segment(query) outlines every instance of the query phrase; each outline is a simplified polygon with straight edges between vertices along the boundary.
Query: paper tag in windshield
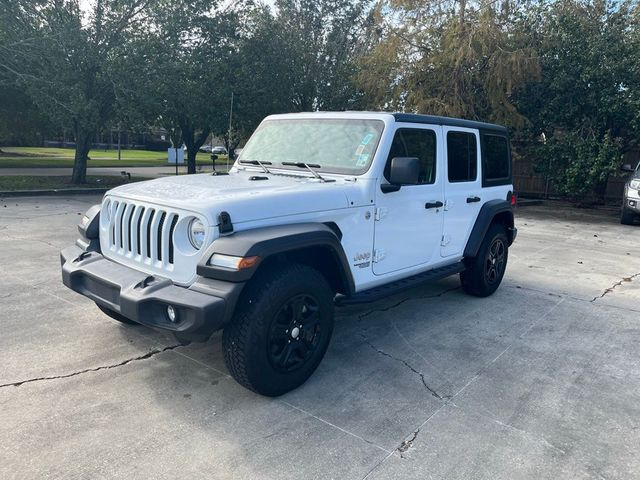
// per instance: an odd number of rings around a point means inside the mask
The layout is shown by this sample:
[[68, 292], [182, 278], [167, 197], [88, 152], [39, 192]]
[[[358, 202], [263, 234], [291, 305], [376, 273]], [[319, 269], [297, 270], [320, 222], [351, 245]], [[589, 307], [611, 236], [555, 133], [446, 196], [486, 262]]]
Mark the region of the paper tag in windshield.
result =
[[363, 145], [367, 145], [371, 140], [374, 136], [374, 134], [370, 133], [369, 133], [362, 139], [361, 144]]
[[357, 168], [358, 167], [362, 167], [365, 166], [368, 160], [369, 156], [369, 154], [360, 154], [356, 163]]

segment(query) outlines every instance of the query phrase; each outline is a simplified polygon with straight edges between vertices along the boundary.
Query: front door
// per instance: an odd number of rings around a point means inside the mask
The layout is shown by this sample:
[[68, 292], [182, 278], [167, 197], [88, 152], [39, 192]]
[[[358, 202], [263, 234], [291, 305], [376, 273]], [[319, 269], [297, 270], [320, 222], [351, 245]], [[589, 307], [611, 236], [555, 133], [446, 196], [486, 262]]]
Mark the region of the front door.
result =
[[394, 157], [418, 157], [421, 167], [419, 184], [402, 186], [398, 191], [385, 193], [378, 190], [375, 228], [373, 270], [374, 274], [381, 275], [407, 269], [420, 269], [439, 259], [439, 248], [442, 232], [443, 210], [443, 176], [441, 171], [442, 159], [439, 137], [442, 127], [429, 127], [417, 124], [409, 124], [396, 129], [386, 164], [383, 183], [387, 183], [391, 161]]
[[452, 127], [443, 127], [443, 141], [446, 153], [444, 164], [447, 172], [443, 175], [445, 195], [444, 222], [442, 239], [441, 256], [446, 257], [457, 255], [462, 255], [472, 228], [484, 201], [482, 189], [480, 170], [480, 153], [478, 132], [471, 129]]

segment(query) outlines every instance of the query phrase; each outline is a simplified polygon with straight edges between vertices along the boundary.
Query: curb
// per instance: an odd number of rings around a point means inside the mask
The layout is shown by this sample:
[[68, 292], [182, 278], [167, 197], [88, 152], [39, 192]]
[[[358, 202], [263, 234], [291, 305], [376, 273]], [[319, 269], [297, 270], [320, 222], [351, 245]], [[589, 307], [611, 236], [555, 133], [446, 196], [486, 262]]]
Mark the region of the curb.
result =
[[84, 189], [62, 189], [40, 190], [27, 190], [5, 191], [0, 191], [0, 198], [11, 197], [45, 196], [71, 195], [94, 194], [104, 194], [111, 188], [86, 188]]
[[517, 201], [517, 207], [524, 207], [542, 205], [544, 204], [544, 201], [540, 199], [522, 199], [518, 198]]

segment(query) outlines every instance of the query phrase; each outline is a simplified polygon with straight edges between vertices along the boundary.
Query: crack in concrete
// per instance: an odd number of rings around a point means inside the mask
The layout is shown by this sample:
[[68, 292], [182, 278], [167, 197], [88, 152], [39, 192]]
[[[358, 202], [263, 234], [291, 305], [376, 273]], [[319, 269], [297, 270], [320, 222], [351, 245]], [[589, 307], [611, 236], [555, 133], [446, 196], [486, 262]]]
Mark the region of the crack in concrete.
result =
[[400, 453], [400, 458], [405, 458], [403, 454], [408, 451], [412, 446], [413, 448], [413, 443], [416, 439], [418, 435], [420, 432], [420, 428], [418, 428], [418, 429], [414, 431], [412, 437], [403, 441], [400, 445], [396, 450]]
[[375, 351], [380, 354], [403, 364], [410, 370], [415, 374], [419, 376], [423, 385], [431, 395], [438, 399], [443, 401], [450, 398], [449, 394], [443, 396], [439, 394], [432, 388], [427, 384], [425, 377], [423, 373], [417, 370], [410, 364], [406, 361], [400, 358], [394, 356], [384, 351], [379, 349], [374, 345], [362, 334], [363, 341]]
[[460, 289], [462, 287], [458, 286], [441, 291], [437, 294], [430, 295], [426, 295], [414, 297], [407, 297], [393, 304], [383, 308], [369, 310], [357, 316], [359, 321], [366, 317], [374, 313], [385, 312], [393, 309], [397, 307], [410, 300], [418, 300], [430, 298], [437, 298], [442, 296], [447, 293]]
[[609, 288], [605, 289], [603, 293], [599, 296], [594, 297], [590, 302], [594, 302], [599, 299], [612, 292], [618, 287], [624, 283], [628, 283], [633, 281], [636, 277], [640, 276], [640, 272], [632, 275], [628, 277], [624, 277], [619, 281], [615, 283], [611, 286]]
[[147, 359], [164, 352], [176, 349], [176, 348], [189, 345], [189, 342], [168, 346], [161, 349], [154, 349], [142, 355], [125, 360], [116, 364], [107, 365], [85, 369], [79, 371], [61, 375], [42, 377], [38, 377], [10, 383], [0, 384], [0, 388], [13, 386], [14, 387], [19, 387], [24, 384], [36, 382], [69, 378], [87, 373], [116, 368], [126, 365], [133, 362]]

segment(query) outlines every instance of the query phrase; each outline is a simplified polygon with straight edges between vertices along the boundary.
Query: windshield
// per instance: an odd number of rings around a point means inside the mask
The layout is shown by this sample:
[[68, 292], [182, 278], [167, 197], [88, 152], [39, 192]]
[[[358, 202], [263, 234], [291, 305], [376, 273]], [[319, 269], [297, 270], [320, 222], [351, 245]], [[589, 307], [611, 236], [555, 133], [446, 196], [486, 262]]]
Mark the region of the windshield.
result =
[[255, 161], [270, 164], [277, 168], [297, 168], [289, 166], [282, 167], [282, 162], [304, 162], [323, 172], [350, 174], [360, 174], [367, 170], [374, 155], [385, 124], [379, 120], [339, 119], [283, 119], [281, 120], [267, 120], [261, 124], [241, 151], [239, 162]]

